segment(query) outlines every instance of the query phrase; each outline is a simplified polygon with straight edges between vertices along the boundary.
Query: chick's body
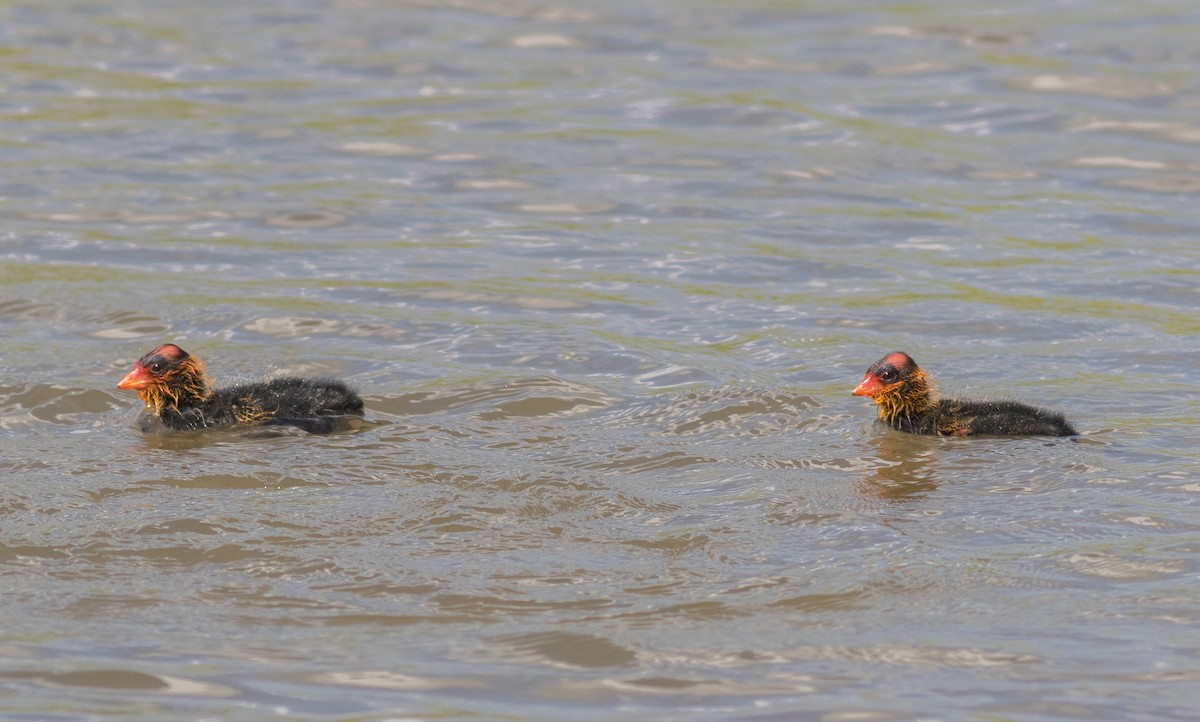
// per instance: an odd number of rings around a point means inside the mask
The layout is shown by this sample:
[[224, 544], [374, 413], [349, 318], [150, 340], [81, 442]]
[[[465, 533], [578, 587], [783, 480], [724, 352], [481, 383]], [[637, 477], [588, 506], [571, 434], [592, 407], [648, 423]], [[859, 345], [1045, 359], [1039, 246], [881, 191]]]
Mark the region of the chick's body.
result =
[[878, 406], [878, 419], [898, 430], [915, 434], [957, 436], [992, 435], [1023, 436], [1032, 435], [1069, 436], [1078, 434], [1072, 425], [1059, 413], [1015, 401], [985, 401], [954, 399], [938, 399], [927, 375], [910, 356], [902, 352], [892, 352], [870, 367], [852, 394], [871, 397]]
[[355, 391], [339, 380], [289, 377], [216, 389], [209, 388], [202, 363], [174, 344], [164, 344], [142, 357], [118, 384], [119, 388], [136, 390], [147, 408], [139, 424], [144, 431], [166, 430], [183, 431], [237, 425], [291, 425], [315, 432], [327, 432], [336, 429], [338, 419], [363, 415], [363, 402]]

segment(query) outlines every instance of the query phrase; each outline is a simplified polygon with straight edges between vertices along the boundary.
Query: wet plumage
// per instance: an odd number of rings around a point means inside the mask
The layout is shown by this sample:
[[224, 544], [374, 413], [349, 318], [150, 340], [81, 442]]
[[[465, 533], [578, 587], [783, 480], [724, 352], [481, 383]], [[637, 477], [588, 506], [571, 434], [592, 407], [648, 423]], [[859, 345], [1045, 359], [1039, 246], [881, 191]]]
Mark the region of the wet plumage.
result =
[[902, 352], [894, 352], [885, 356], [869, 368], [853, 394], [872, 398], [877, 405], [880, 420], [898, 430], [916, 434], [958, 436], [993, 435], [1024, 436], [1030, 435], [1069, 436], [1078, 434], [1062, 414], [1014, 401], [980, 401], [956, 399], [938, 399], [929, 378], [910, 356]]
[[174, 344], [164, 344], [142, 357], [118, 384], [118, 388], [136, 390], [147, 410], [138, 423], [145, 432], [162, 428], [179, 431], [242, 425], [292, 425], [315, 433], [327, 433], [336, 429], [348, 417], [363, 415], [363, 402], [356, 392], [339, 380], [288, 377], [215, 389], [209, 388], [202, 362]]

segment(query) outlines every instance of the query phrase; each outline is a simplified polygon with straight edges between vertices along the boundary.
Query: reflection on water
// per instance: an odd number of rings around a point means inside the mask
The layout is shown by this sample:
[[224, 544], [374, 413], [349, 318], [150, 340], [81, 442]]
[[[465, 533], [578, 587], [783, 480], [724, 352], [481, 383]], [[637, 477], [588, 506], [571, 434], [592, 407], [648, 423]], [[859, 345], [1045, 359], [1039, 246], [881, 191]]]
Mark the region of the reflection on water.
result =
[[[176, 5], [13, 3], [0, 10], [5, 85], [0, 286], [0, 571], [5, 575], [4, 711], [24, 718], [261, 719], [265, 714], [348, 719], [821, 718], [1189, 719], [1194, 707], [1195, 546], [1194, 355], [1197, 274], [1196, 47], [1184, 4], [1072, 6], [1027, 1], [992, 7], [619, 2], [602, 6], [417, 2]], [[284, 373], [347, 378], [365, 395], [367, 419], [338, 434], [256, 429], [162, 436], [137, 433], [138, 400], [114, 387], [135, 357], [167, 340], [207, 358], [226, 384]], [[886, 430], [849, 390], [872, 359], [901, 346], [939, 370], [953, 395], [1026, 399], [1067, 413], [1085, 434], [1078, 439], [926, 439]]]
[[862, 493], [884, 500], [907, 501], [924, 497], [937, 490], [940, 481], [944, 478], [944, 471], [939, 469], [938, 446], [941, 440], [936, 438], [920, 437], [885, 431], [879, 435], [877, 442], [877, 459], [882, 463], [858, 483]]

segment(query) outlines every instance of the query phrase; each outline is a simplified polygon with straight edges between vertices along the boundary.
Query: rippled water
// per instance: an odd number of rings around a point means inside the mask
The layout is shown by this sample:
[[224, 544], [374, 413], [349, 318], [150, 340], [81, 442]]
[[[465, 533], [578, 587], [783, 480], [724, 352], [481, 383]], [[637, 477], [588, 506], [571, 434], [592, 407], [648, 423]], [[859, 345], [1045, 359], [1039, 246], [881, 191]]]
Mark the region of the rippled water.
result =
[[[1199, 709], [1197, 405], [1193, 368], [1197, 359], [1200, 17], [1190, 3], [737, 3], [370, 2], [151, 3], [125, 0], [100, 4], [15, 2], [1, 6], [0, 235], [0, 559], [6, 620], [0, 640], [0, 720], [308, 719], [1185, 720]], [[114, 384], [137, 357], [165, 340], [182, 344], [225, 383], [285, 372], [344, 376], [367, 397], [367, 423], [352, 432], [320, 437], [287, 430], [142, 437], [132, 428], [139, 402]], [[1077, 439], [926, 439], [877, 428], [871, 403], [848, 394], [869, 364], [894, 348], [911, 352], [949, 393], [1030, 400], [1065, 412], [1085, 434]]]

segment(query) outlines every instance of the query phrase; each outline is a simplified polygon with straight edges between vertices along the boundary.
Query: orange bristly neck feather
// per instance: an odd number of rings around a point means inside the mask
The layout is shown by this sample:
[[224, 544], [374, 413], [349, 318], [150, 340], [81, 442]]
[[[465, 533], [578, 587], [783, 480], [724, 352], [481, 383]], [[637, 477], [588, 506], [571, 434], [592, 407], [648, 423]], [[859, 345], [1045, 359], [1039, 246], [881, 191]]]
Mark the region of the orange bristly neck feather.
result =
[[200, 402], [208, 398], [211, 393], [208, 389], [204, 376], [204, 365], [197, 359], [190, 357], [180, 363], [178, 368], [157, 383], [146, 386], [138, 392], [147, 409], [157, 416], [161, 415], [164, 410], [178, 411], [181, 402]]
[[878, 406], [878, 417], [889, 424], [894, 424], [899, 419], [922, 415], [933, 409], [936, 404], [936, 394], [926, 374], [918, 368], [906, 379], [887, 388], [872, 398]]

